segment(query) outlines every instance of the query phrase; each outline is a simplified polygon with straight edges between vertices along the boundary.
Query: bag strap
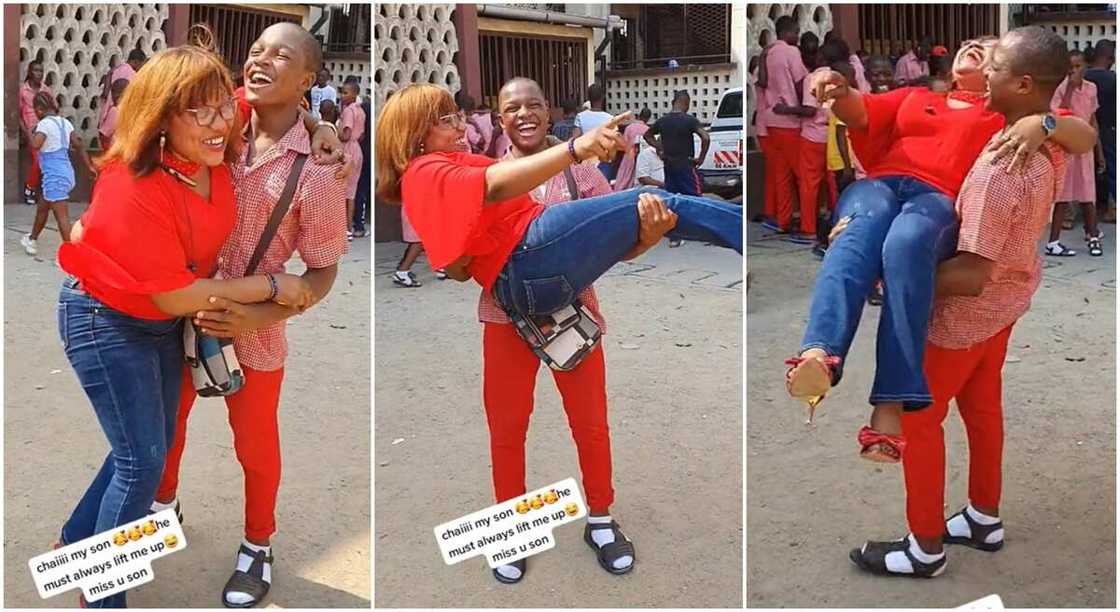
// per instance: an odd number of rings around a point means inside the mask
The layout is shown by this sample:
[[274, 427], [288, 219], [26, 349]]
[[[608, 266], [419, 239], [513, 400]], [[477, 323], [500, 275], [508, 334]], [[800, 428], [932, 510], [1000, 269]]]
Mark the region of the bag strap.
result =
[[563, 170], [568, 189], [570, 201], [574, 201], [580, 199], [580, 193], [570, 166]]
[[243, 276], [247, 277], [253, 274], [271, 243], [280, 224], [290, 207], [300, 175], [308, 156], [307, 154], [299, 153], [293, 163], [285, 185], [281, 195], [274, 208], [268, 222], [244, 272]]

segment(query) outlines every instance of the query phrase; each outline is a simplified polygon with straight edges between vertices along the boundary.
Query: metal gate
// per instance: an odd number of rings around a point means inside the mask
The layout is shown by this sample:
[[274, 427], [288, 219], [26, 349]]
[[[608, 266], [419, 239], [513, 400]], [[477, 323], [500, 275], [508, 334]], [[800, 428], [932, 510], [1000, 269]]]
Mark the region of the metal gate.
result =
[[954, 52], [962, 41], [984, 35], [1000, 36], [999, 15], [999, 6], [988, 4], [964, 5], [948, 4], [860, 4], [859, 9], [859, 26], [862, 49], [876, 56], [908, 51], [914, 43], [928, 36], [934, 45], [942, 45]]
[[248, 56], [249, 48], [263, 30], [276, 23], [285, 21], [300, 24], [302, 20], [296, 15], [271, 11], [223, 5], [212, 5], [190, 4], [189, 23], [205, 23], [213, 32], [218, 51], [230, 68], [235, 78], [240, 78], [242, 64]]
[[497, 111], [497, 97], [502, 84], [514, 77], [527, 77], [539, 82], [546, 97], [554, 109], [559, 109], [563, 101], [569, 99], [583, 100], [588, 79], [587, 46], [586, 40], [533, 35], [535, 36], [488, 32], [480, 32], [479, 40], [482, 99], [480, 103]]

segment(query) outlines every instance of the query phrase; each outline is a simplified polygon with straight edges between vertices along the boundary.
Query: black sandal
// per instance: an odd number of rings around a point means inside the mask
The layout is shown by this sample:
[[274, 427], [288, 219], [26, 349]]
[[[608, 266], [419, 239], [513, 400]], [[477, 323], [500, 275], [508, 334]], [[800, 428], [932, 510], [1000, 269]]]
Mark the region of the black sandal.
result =
[[[587, 523], [585, 528], [584, 541], [595, 551], [599, 565], [605, 570], [614, 575], [622, 575], [631, 571], [636, 563], [635, 545], [620, 531], [618, 523], [613, 520], [609, 523]], [[614, 541], [601, 547], [592, 538], [592, 530], [610, 529], [614, 536]], [[630, 556], [632, 560], [630, 564], [624, 568], [615, 568], [613, 562], [624, 556]]]
[[[270, 589], [270, 582], [263, 580], [264, 563], [273, 563], [273, 557], [262, 551], [253, 551], [243, 544], [239, 548], [238, 555], [243, 554], [253, 558], [248, 571], [236, 570], [226, 584], [222, 592], [222, 604], [228, 608], [247, 608], [254, 607], [262, 601]], [[236, 604], [228, 602], [227, 595], [232, 592], [241, 592], [249, 595], [254, 599], [242, 604]]]
[[[947, 556], [943, 556], [937, 561], [933, 563], [924, 563], [915, 558], [910, 551], [909, 537], [899, 540], [886, 542], [868, 541], [860, 548], [852, 549], [849, 554], [849, 559], [858, 567], [863, 570], [877, 575], [916, 578], [932, 578], [942, 574], [947, 565]], [[909, 560], [914, 571], [910, 573], [893, 571], [888, 568], [886, 562], [887, 553], [900, 552], [904, 553]]]
[[515, 579], [509, 578], [498, 572], [497, 568], [492, 569], [492, 572], [496, 580], [504, 584], [518, 584], [525, 576], [527, 566], [526, 559], [522, 558], [505, 565], [509, 565], [517, 568], [520, 572], [519, 577]]
[[1089, 254], [1092, 256], [1098, 257], [1103, 255], [1103, 250], [1100, 238], [1092, 238], [1087, 241], [1087, 246]]
[[989, 525], [980, 524], [974, 520], [966, 510], [962, 510], [950, 517], [949, 521], [958, 516], [963, 516], [969, 527], [970, 536], [951, 536], [947, 527], [942, 539], [945, 544], [961, 544], [979, 550], [989, 552], [995, 552], [1001, 549], [1004, 543], [1002, 537], [998, 542], [990, 543], [986, 539], [995, 531], [1003, 529], [1002, 521]]

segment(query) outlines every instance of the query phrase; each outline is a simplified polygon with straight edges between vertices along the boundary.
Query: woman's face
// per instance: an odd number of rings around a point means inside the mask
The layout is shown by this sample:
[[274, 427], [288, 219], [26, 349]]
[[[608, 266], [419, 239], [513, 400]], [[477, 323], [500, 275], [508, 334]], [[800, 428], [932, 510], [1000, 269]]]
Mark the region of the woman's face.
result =
[[167, 129], [167, 146], [180, 158], [196, 163], [211, 167], [219, 165], [224, 161], [225, 151], [237, 109], [236, 101], [227, 95], [223, 101], [215, 100], [206, 105], [200, 105], [173, 115], [170, 120]]
[[465, 117], [458, 111], [440, 117], [433, 126], [429, 128], [423, 140], [423, 153], [446, 152], [461, 152], [469, 150], [465, 137], [466, 129]]
[[963, 42], [954, 59], [952, 67], [953, 82], [962, 90], [976, 92], [984, 92], [987, 88], [987, 82], [984, 71], [984, 66], [992, 49], [998, 41], [994, 39], [987, 39], [983, 40], [970, 40]]

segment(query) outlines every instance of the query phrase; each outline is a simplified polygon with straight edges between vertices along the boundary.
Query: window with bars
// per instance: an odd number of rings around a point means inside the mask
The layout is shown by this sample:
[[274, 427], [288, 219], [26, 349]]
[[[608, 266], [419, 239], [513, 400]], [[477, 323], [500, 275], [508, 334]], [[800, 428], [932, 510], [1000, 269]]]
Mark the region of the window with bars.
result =
[[492, 109], [497, 109], [497, 95], [504, 82], [516, 76], [528, 77], [538, 82], [553, 108], [560, 108], [564, 99], [583, 99], [588, 77], [587, 72], [587, 43], [584, 39], [532, 36], [490, 32], [480, 32], [479, 45], [482, 97], [481, 103]]
[[903, 4], [860, 4], [859, 10], [860, 47], [872, 55], [903, 55], [917, 42], [926, 37], [930, 39], [933, 45], [943, 45], [953, 53], [962, 41], [986, 35], [999, 35], [999, 5]]
[[330, 7], [330, 16], [328, 40], [324, 48], [324, 52], [353, 53], [369, 53], [371, 45], [372, 5], [368, 4], [345, 4]]
[[730, 61], [730, 4], [668, 4], [642, 6], [637, 17], [628, 19], [627, 36], [622, 36], [618, 31], [612, 32], [611, 69], [656, 68], [668, 66], [670, 60], [676, 60], [679, 65], [723, 63]]

